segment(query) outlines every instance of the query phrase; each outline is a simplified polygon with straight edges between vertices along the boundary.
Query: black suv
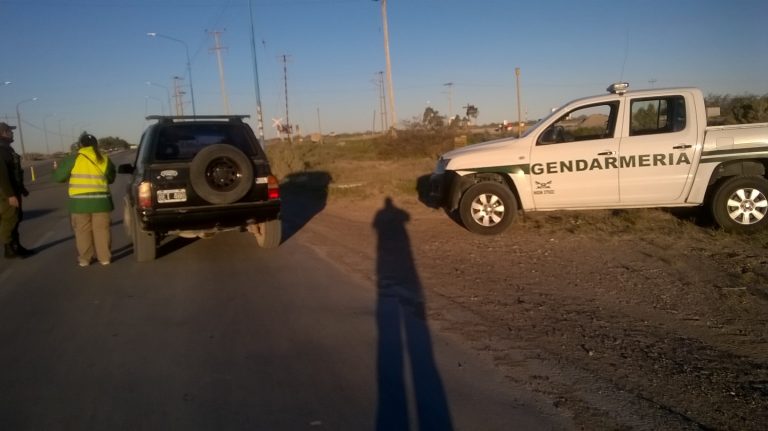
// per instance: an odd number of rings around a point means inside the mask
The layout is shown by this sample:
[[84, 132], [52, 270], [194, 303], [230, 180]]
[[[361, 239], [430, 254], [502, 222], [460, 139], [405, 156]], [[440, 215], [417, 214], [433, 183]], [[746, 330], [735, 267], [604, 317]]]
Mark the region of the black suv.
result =
[[187, 237], [209, 237], [219, 232], [230, 230], [248, 231], [254, 234], [258, 245], [267, 248], [277, 247], [281, 239], [281, 203], [278, 181], [272, 174], [266, 155], [249, 125], [242, 121], [249, 116], [149, 116], [146, 120], [156, 120], [143, 133], [134, 164], [123, 164], [118, 167], [118, 172], [132, 175], [124, 201], [124, 226], [133, 243], [135, 257], [139, 262], [155, 260], [158, 242], [167, 235]]

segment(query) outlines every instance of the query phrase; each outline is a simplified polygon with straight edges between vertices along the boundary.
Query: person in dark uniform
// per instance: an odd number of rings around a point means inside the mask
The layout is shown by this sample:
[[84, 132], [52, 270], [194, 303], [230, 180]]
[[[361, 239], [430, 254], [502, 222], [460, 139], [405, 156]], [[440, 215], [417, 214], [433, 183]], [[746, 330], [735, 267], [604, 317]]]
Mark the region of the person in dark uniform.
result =
[[23, 218], [22, 205], [22, 196], [26, 197], [29, 193], [24, 185], [23, 179], [24, 175], [20, 157], [10, 145], [14, 140], [13, 127], [4, 122], [0, 122], [0, 240], [4, 245], [4, 258], [26, 258], [34, 253], [23, 247], [19, 241], [19, 224]]

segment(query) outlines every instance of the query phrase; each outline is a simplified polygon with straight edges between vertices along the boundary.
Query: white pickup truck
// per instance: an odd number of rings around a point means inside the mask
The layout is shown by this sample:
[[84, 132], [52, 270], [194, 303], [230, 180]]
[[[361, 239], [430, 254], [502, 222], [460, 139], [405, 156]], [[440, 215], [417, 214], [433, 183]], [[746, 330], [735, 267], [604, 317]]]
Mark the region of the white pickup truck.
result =
[[462, 222], [469, 231], [481, 234], [497, 234], [506, 229], [520, 210], [528, 211], [707, 206], [720, 227], [728, 231], [752, 233], [768, 226], [768, 123], [708, 127], [704, 98], [700, 89], [684, 88], [627, 91], [628, 83], [608, 86], [608, 94], [575, 100], [556, 110], [527, 131], [519, 139], [507, 138], [453, 150], [441, 156], [430, 179], [430, 198], [435, 206], [441, 206], [452, 212], [457, 210]]

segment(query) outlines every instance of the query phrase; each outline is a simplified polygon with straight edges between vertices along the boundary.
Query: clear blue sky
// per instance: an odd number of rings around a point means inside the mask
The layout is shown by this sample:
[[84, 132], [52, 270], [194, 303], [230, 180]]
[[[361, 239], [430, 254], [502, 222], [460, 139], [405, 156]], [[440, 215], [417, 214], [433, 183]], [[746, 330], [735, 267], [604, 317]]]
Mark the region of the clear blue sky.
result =
[[[478, 107], [480, 124], [517, 119], [514, 67], [521, 67], [522, 116], [532, 120], [573, 98], [602, 93], [611, 81], [628, 80], [632, 88], [698, 86], [707, 94], [768, 94], [768, 0], [584, 0], [580, 1], [422, 0], [389, 0], [387, 5], [397, 118], [401, 122], [421, 115], [428, 104], [444, 115], [449, 111], [449, 88], [454, 115], [468, 102]], [[0, 80], [13, 82], [0, 88], [0, 117], [15, 125], [17, 104], [34, 96], [39, 100], [20, 104], [26, 151], [46, 151], [44, 123], [48, 132], [48, 145], [54, 152], [85, 128], [99, 137], [117, 136], [136, 144], [146, 123], [145, 114], [169, 113], [166, 89], [145, 83], [151, 81], [172, 90], [174, 75], [187, 76], [184, 44], [145, 35], [152, 31], [184, 41], [189, 46], [197, 114], [223, 113], [223, 104], [213, 38], [207, 31], [222, 30], [223, 62], [230, 112], [256, 116], [248, 0], [0, 0], [0, 33], [4, 54], [0, 67]], [[253, 0], [257, 60], [267, 137], [275, 136], [271, 118], [285, 118], [282, 54], [288, 56], [288, 103], [291, 122], [307, 133], [318, 131], [318, 109], [323, 133], [371, 130], [379, 103], [375, 75], [385, 67], [380, 3], [369, 0]], [[185, 113], [191, 113], [188, 92]]]

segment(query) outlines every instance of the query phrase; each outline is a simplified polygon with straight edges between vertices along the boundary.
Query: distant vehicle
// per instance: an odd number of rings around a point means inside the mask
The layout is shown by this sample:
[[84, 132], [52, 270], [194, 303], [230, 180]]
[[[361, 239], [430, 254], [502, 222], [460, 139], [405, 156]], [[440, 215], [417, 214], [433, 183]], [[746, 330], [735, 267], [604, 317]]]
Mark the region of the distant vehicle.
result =
[[707, 127], [706, 109], [702, 92], [694, 87], [637, 91], [628, 91], [628, 84], [621, 83], [609, 86], [609, 94], [572, 101], [556, 110], [527, 131], [520, 139], [506, 138], [454, 150], [441, 156], [430, 179], [432, 203], [458, 213], [467, 230], [481, 234], [498, 234], [508, 227], [520, 209], [530, 211], [656, 207], [677, 207], [708, 206], [719, 226], [728, 231], [750, 233], [765, 229], [768, 224], [768, 123]]
[[167, 235], [208, 238], [217, 233], [230, 230], [248, 231], [254, 235], [258, 245], [267, 248], [277, 247], [281, 240], [281, 202], [278, 181], [272, 174], [268, 160], [252, 130], [242, 119], [248, 116], [148, 116], [147, 120], [158, 120], [143, 133], [134, 164], [119, 165], [118, 172], [132, 175], [124, 201], [124, 226], [133, 243], [135, 257], [139, 262], [155, 260], [158, 242]]

